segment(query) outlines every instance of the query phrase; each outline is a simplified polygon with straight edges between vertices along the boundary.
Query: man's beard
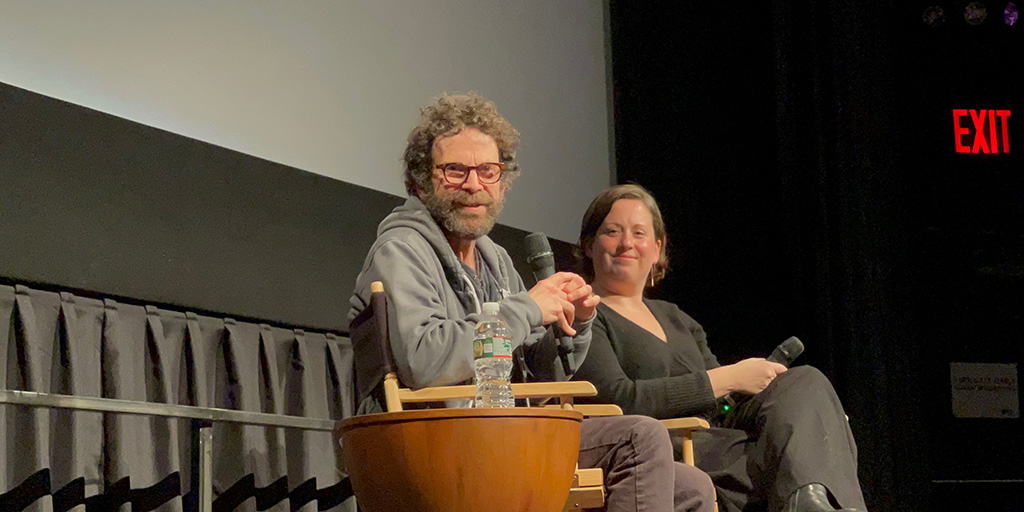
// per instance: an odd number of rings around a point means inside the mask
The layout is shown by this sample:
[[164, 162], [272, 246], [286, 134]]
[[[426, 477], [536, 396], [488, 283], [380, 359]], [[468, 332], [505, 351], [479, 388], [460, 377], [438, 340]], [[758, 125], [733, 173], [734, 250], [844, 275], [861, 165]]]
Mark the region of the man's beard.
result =
[[[484, 191], [472, 194], [459, 190], [446, 197], [439, 196], [432, 188], [422, 190], [421, 199], [434, 219], [438, 221], [446, 231], [461, 238], [475, 239], [488, 234], [492, 230], [503, 207], [503, 199], [496, 200]], [[485, 205], [486, 209], [483, 221], [474, 226], [474, 222], [479, 222], [478, 217], [464, 214], [460, 208], [467, 204], [478, 204]]]

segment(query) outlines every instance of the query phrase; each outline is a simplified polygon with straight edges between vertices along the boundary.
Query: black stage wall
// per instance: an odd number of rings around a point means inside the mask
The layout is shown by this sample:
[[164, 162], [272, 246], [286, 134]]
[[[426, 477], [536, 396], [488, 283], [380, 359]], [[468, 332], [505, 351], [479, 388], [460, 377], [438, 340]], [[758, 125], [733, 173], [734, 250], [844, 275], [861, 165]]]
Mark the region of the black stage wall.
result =
[[[39, 288], [74, 289], [81, 294], [156, 304], [318, 330], [344, 331], [350, 291], [380, 222], [403, 198], [302, 171], [9, 86], [0, 83], [0, 248], [0, 282], [30, 284]], [[493, 235], [511, 254], [525, 280], [531, 282], [522, 241], [527, 232], [499, 225]], [[396, 147], [394, 161], [380, 162], [380, 172], [401, 176], [401, 147]], [[569, 245], [553, 240], [552, 245], [563, 268], [570, 266]], [[529, 201], [511, 191], [510, 201]]]
[[[1009, 117], [1010, 154], [958, 154], [954, 149], [952, 109], [1009, 109], [1021, 117], [1023, 27], [1004, 25], [1004, 2], [987, 2], [988, 18], [979, 26], [967, 26], [962, 15], [967, 2], [868, 2], [839, 0], [725, 4], [686, 2], [672, 5], [611, 2], [618, 179], [646, 185], [661, 202], [669, 228], [673, 269], [658, 293], [692, 314], [707, 330], [712, 347], [724, 362], [766, 353], [788, 335], [799, 335], [808, 346], [804, 360], [828, 374], [847, 407], [860, 451], [861, 476], [870, 510], [973, 510], [1019, 510], [1024, 498], [1021, 419], [957, 419], [951, 413], [950, 362], [1016, 363], [1020, 369], [1024, 276], [1024, 165], [1019, 121]], [[943, 4], [947, 23], [936, 30], [921, 23], [925, 6]]]

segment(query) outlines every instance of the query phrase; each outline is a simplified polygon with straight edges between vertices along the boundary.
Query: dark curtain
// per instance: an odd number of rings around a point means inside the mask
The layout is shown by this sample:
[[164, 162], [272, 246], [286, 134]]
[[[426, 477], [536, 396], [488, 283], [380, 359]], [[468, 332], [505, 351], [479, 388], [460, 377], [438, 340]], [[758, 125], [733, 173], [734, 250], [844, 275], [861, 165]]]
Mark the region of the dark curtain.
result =
[[917, 273], [911, 262], [913, 234], [906, 205], [910, 190], [897, 152], [902, 113], [897, 102], [891, 25], [895, 17], [887, 5], [873, 2], [774, 2], [778, 147], [777, 172], [780, 180], [790, 264], [794, 268], [805, 326], [818, 348], [812, 362], [831, 376], [847, 407], [860, 450], [860, 476], [869, 505], [880, 510], [917, 510], [928, 506], [928, 436], [924, 426], [926, 414], [921, 386], [924, 360], [911, 306]]
[[[0, 351], [7, 359], [0, 367], [0, 386], [6, 389], [218, 408], [342, 420], [352, 414], [351, 345], [346, 337], [208, 316], [32, 288], [0, 285]], [[0, 510], [62, 511], [75, 510], [196, 511], [197, 495], [191, 472], [193, 449], [188, 420], [144, 416], [0, 405]], [[356, 510], [347, 476], [339, 471], [341, 453], [331, 432], [216, 423], [214, 427], [213, 510]]]
[[895, 142], [901, 116], [896, 97], [890, 9], [885, 3], [780, 1], [772, 3], [645, 5], [611, 2], [617, 170], [619, 182], [638, 182], [655, 193], [668, 225], [672, 271], [655, 294], [678, 304], [705, 326], [712, 349], [723, 363], [767, 353], [788, 335], [798, 335], [808, 347], [801, 361], [818, 367], [832, 380], [848, 412], [859, 448], [860, 478], [870, 510], [917, 510], [928, 506], [928, 444], [918, 366], [922, 353], [910, 306], [917, 277], [910, 262], [911, 231], [905, 210], [908, 191]]

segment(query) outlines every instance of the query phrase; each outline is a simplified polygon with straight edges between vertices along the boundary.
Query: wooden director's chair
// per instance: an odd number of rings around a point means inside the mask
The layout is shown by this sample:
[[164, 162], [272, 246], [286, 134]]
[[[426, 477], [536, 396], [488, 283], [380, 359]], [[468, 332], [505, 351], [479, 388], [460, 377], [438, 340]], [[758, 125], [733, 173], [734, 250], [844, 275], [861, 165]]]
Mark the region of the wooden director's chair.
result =
[[[386, 414], [402, 413], [404, 404], [435, 403], [450, 400], [467, 400], [475, 397], [476, 386], [466, 385], [435, 387], [413, 390], [401, 387], [398, 379], [388, 332], [387, 300], [382, 283], [378, 281], [371, 284], [371, 303], [353, 322], [350, 330], [355, 356], [357, 394], [361, 397], [383, 381]], [[539, 409], [476, 409], [466, 410], [450, 409], [445, 412], [433, 410], [405, 411], [406, 415], [417, 414], [417, 421], [436, 421], [439, 414], [468, 416], [472, 411], [489, 416], [509, 414], [502, 422], [511, 426], [506, 432], [516, 432], [521, 428], [534, 428], [516, 423], [519, 415], [560, 414], [574, 414], [578, 417], [622, 415], [621, 407], [608, 404], [573, 404], [573, 398], [579, 396], [594, 396], [598, 393], [591, 383], [583, 381], [524, 383], [511, 384], [516, 399], [546, 400], [558, 402]], [[568, 451], [574, 469], [563, 511], [576, 511], [604, 506], [605, 495], [603, 471], [599, 468], [579, 469], [574, 463], [578, 453], [579, 432], [576, 424], [573, 449]], [[709, 428], [708, 422], [700, 418], [679, 418], [662, 421], [672, 434], [683, 438], [684, 463], [694, 464], [692, 435], [694, 431]], [[350, 454], [370, 453], [362, 447], [343, 446], [350, 475], [358, 471], [355, 465], [372, 463], [368, 454], [362, 461], [351, 460]], [[385, 415], [368, 415], [343, 421], [339, 429], [344, 444], [344, 430], [358, 423], [383, 423], [383, 419], [371, 418]], [[413, 444], [428, 441], [403, 438], [406, 451], [414, 451]], [[353, 482], [358, 502], [360, 499], [358, 485]], [[545, 451], [545, 458], [552, 458], [552, 451]], [[495, 495], [491, 499], [502, 500], [503, 496]], [[455, 444], [455, 452], [465, 447]], [[479, 478], [479, 475], [466, 475], [467, 478]], [[487, 428], [493, 429], [495, 424], [491, 422]], [[555, 421], [561, 428], [566, 424]], [[455, 487], [466, 483], [454, 482]]]

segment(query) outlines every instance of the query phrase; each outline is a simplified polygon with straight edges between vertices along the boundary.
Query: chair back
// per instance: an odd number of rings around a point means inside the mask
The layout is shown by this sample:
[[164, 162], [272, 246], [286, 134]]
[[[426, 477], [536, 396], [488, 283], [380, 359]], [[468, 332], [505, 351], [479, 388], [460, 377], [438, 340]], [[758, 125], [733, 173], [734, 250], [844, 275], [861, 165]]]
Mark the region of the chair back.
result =
[[[382, 282], [376, 281], [371, 284], [371, 294], [369, 303], [352, 322], [350, 326], [350, 334], [353, 350], [354, 374], [357, 414], [383, 411], [386, 400], [382, 392], [386, 376], [396, 374], [397, 371], [390, 342], [388, 327], [387, 301]], [[399, 404], [397, 410], [402, 410]]]
[[[343, 449], [346, 467], [360, 507], [364, 512], [403, 510], [442, 511], [562, 511], [570, 492], [579, 445], [581, 413], [566, 410], [496, 409], [445, 409], [402, 411], [402, 402], [433, 402], [475, 394], [472, 385], [400, 391], [388, 330], [388, 305], [382, 282], [373, 282], [369, 305], [354, 320], [350, 328], [354, 354], [358, 415], [340, 422], [337, 430]], [[561, 393], [596, 394], [589, 383], [561, 383], [574, 388]], [[526, 395], [538, 393], [536, 384], [517, 384], [518, 389]], [[365, 414], [381, 411], [384, 404], [388, 412]]]

